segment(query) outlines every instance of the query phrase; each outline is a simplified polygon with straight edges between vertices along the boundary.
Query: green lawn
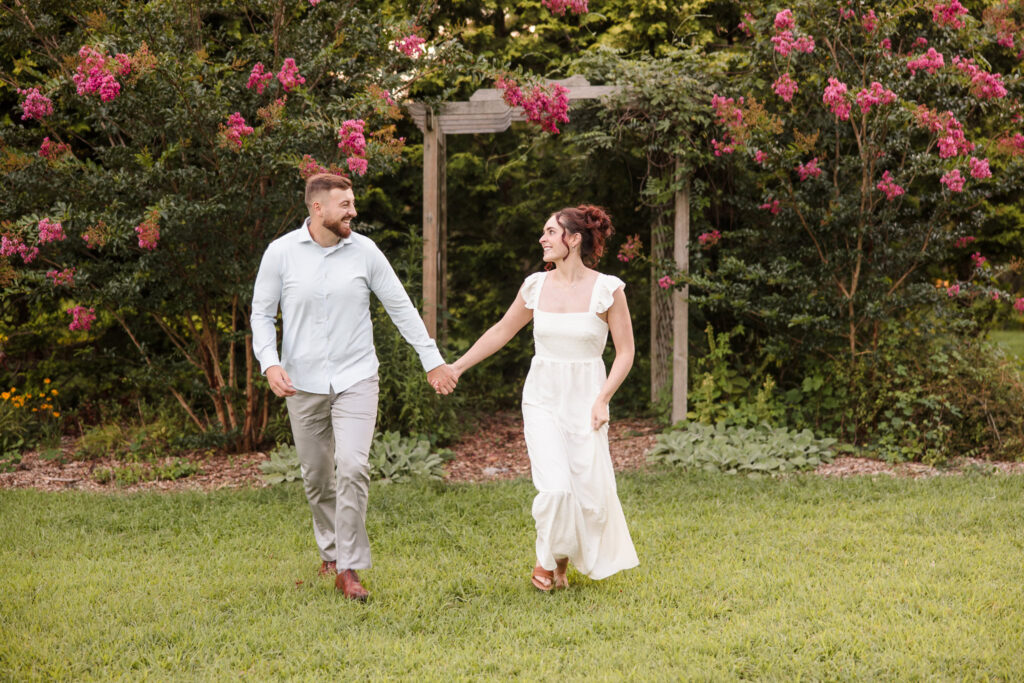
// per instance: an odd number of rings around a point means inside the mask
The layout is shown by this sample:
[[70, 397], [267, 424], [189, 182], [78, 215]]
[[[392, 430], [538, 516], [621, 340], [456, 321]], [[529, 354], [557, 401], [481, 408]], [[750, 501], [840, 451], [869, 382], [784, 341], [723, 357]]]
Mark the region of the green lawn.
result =
[[1017, 356], [1019, 359], [1024, 360], [1024, 330], [1006, 330], [1002, 331], [994, 331], [990, 333], [991, 339], [995, 342], [1002, 345], [1007, 348], [1009, 352]]
[[298, 484], [265, 490], [186, 494], [103, 495], [0, 490], [0, 679], [316, 679], [410, 678], [432, 680], [524, 677], [529, 680], [580, 679], [1020, 679], [1024, 664], [1024, 477], [972, 475], [919, 481], [863, 478], [836, 481], [806, 475], [778, 481], [708, 475], [636, 473], [620, 477], [620, 491], [642, 563], [637, 569], [597, 583], [570, 572], [571, 590], [551, 595], [536, 593], [527, 580], [532, 561], [531, 485], [526, 481], [488, 485], [372, 485], [369, 523], [377, 567], [363, 573], [373, 597], [366, 605], [348, 603], [314, 575], [317, 563], [306, 505]]

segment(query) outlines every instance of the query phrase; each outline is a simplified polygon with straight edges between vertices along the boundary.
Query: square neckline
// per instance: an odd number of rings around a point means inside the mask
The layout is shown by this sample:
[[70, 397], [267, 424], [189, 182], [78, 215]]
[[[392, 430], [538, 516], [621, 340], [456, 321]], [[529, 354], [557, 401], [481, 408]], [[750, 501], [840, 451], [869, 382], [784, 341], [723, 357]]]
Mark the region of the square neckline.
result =
[[538, 307], [543, 293], [543, 289], [550, 271], [540, 271], [543, 277], [537, 295], [537, 303], [533, 311], [551, 315], [571, 315], [592, 314], [599, 320], [606, 323], [598, 314], [593, 311], [594, 303], [594, 297], [596, 293], [599, 281], [603, 274], [599, 273], [592, 286], [588, 301], [588, 309], [584, 311], [566, 311], [560, 312], [546, 311]]

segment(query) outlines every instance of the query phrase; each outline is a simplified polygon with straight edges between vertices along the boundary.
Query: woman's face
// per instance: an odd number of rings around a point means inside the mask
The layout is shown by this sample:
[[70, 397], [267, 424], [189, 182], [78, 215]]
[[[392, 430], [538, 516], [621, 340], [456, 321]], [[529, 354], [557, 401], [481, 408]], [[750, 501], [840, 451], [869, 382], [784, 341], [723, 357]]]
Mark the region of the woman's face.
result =
[[569, 249], [563, 240], [564, 230], [558, 223], [554, 215], [552, 215], [545, 224], [539, 242], [543, 250], [543, 261], [550, 262], [563, 259], [569, 254]]

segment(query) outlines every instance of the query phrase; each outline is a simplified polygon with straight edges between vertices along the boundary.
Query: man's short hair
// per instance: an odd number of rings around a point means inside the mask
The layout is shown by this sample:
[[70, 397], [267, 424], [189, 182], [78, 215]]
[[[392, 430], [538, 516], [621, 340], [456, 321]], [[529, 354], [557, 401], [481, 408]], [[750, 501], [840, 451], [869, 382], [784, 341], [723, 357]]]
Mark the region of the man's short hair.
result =
[[314, 198], [323, 193], [328, 193], [334, 189], [348, 190], [352, 188], [351, 180], [347, 177], [328, 173], [323, 173], [310, 176], [306, 181], [305, 196], [305, 204], [311, 209]]

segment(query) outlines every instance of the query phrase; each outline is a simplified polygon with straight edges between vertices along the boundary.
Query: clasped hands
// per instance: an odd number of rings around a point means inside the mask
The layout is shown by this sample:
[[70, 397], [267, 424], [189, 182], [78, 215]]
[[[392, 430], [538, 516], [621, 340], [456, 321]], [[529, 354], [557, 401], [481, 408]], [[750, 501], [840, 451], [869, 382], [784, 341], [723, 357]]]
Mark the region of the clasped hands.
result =
[[427, 380], [434, 389], [437, 394], [443, 395], [447, 395], [453, 392], [457, 384], [460, 373], [451, 364], [446, 364], [437, 367], [427, 372]]

